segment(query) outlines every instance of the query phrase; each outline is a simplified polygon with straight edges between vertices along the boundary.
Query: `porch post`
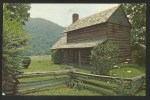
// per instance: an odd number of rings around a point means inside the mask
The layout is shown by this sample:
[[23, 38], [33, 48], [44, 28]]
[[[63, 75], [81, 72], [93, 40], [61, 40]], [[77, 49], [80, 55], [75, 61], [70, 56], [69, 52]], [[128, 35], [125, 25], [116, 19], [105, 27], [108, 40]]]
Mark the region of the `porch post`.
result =
[[81, 60], [80, 49], [79, 50], [79, 67], [81, 64]]

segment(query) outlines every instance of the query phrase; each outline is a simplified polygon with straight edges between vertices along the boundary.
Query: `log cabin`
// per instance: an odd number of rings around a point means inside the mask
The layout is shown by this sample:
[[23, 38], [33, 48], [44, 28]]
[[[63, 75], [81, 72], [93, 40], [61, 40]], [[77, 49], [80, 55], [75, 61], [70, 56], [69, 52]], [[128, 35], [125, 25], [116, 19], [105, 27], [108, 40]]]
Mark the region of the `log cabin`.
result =
[[79, 15], [75, 13], [75, 14], [72, 15], [72, 24], [67, 27], [62, 33], [66, 33], [67, 34], [66, 37], [63, 37], [59, 40], [52, 46], [51, 50], [58, 49], [63, 51], [63, 61], [65, 64], [77, 66], [91, 67], [92, 66], [90, 63], [90, 56], [92, 48], [98, 44], [98, 43], [102, 43], [108, 40], [119, 45], [120, 52], [120, 56], [118, 57], [122, 60], [120, 61], [125, 61], [125, 59], [130, 59], [131, 54], [130, 37], [131, 24], [130, 23], [124, 12], [122, 7], [121, 6], [117, 6], [112, 8], [111, 8], [96, 14], [80, 19], [79, 20]]

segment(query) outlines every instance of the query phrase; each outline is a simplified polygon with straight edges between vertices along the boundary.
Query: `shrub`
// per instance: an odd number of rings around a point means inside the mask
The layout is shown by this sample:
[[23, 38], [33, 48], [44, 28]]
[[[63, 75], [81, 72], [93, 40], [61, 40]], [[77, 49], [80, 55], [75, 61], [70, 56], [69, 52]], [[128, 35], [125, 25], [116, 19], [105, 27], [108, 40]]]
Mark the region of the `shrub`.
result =
[[146, 61], [146, 50], [144, 46], [140, 46], [142, 45], [138, 43], [134, 43], [132, 46], [132, 63], [137, 64], [140, 66], [143, 65], [145, 65]]
[[146, 52], [142, 50], [134, 50], [132, 53], [132, 63], [138, 64], [139, 66], [144, 65], [145, 65], [146, 61]]
[[119, 49], [118, 45], [112, 43], [108, 41], [102, 44], [99, 44], [92, 49], [91, 54], [91, 62], [96, 68], [96, 74], [99, 74], [108, 75], [109, 71], [112, 69], [113, 65], [114, 65], [120, 60], [118, 59], [119, 53]]
[[119, 79], [118, 79], [115, 81], [118, 86], [119, 87], [114, 88], [115, 93], [116, 91], [117, 96], [133, 96], [135, 91], [134, 92], [134, 87], [133, 89], [134, 85], [132, 84], [131, 84], [123, 78]]
[[28, 68], [29, 64], [30, 66], [31, 60], [29, 57], [24, 57], [22, 63], [22, 67], [27, 68]]
[[54, 50], [52, 50], [51, 53], [51, 58], [53, 62], [53, 63], [57, 64], [61, 64], [63, 61], [63, 51], [58, 49]]
[[72, 74], [70, 74], [70, 80], [65, 84], [69, 87], [75, 89], [75, 88], [79, 90], [83, 90], [83, 82], [82, 81], [77, 79], [78, 75]]

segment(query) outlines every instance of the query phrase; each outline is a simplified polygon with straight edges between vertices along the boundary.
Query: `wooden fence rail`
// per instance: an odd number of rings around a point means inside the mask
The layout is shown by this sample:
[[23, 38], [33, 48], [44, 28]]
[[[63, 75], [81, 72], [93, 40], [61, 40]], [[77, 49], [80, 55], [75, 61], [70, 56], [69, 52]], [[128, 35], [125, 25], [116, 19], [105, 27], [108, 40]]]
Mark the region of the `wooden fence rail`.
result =
[[72, 73], [76, 75], [83, 76], [84, 77], [85, 76], [89, 78], [98, 79], [106, 81], [113, 81], [121, 79], [123, 79], [127, 81], [132, 81], [132, 79], [131, 78], [117, 77], [110, 76], [100, 75], [90, 74], [78, 72], [73, 71]]
[[77, 76], [75, 77], [84, 77], [86, 80], [86, 78], [89, 79], [94, 79], [102, 81], [106, 81], [117, 82], [117, 80], [127, 81], [128, 84], [131, 85], [130, 89], [134, 90], [135, 93], [144, 83], [145, 78], [145, 74], [142, 74], [138, 76], [132, 78], [118, 77], [109, 76], [101, 75], [90, 74], [84, 73], [74, 71], [71, 73]]
[[[51, 78], [42, 80], [25, 82], [19, 82], [18, 87], [18, 91], [17, 95], [23, 95], [29, 93], [35, 92], [39, 90], [40, 89], [42, 89], [50, 87], [55, 86], [66, 83], [70, 78], [68, 75], [74, 70], [61, 70], [59, 71], [52, 71], [36, 72], [29, 72], [23, 73], [16, 78], [20, 79], [24, 79], [29, 78], [49, 76], [59, 76], [59, 78]], [[66, 76], [63, 76], [64, 75]]]
[[[144, 81], [145, 77], [145, 74], [140, 75], [136, 77], [131, 78], [117, 77], [101, 75], [90, 74], [78, 72], [75, 70], [62, 70], [58, 71], [54, 71], [38, 72], [32, 72], [24, 73], [18, 76], [18, 79], [31, 78], [37, 77], [40, 76], [38, 77], [51, 76], [62, 76], [58, 78], [55, 78], [55, 77], [51, 79], [51, 78], [43, 80], [34, 81], [30, 82], [20, 82], [20, 84], [18, 84], [18, 88], [19, 88], [17, 96], [18, 95], [19, 95], [35, 92], [39, 90], [40, 89], [45, 89], [43, 88], [47, 89], [49, 87], [55, 86], [66, 83], [67, 82], [70, 80], [71, 76], [75, 76], [81, 78], [79, 77], [84, 77], [88, 79], [94, 79], [102, 81], [107, 81], [116, 82], [116, 80], [122, 80], [127, 81], [133, 85], [133, 88], [132, 89], [138, 90], [142, 85]], [[26, 89], [21, 89], [24, 88]], [[64, 78], [63, 76], [64, 74]]]
[[31, 78], [35, 77], [39, 77], [37, 76], [41, 77], [44, 76], [42, 77], [46, 76], [50, 76], [61, 75], [66, 75], [74, 71], [72, 70], [62, 70], [58, 71], [51, 71], [37, 72], [27, 72], [22, 74], [17, 77], [18, 79], [23, 78], [30, 78], [33, 77]]

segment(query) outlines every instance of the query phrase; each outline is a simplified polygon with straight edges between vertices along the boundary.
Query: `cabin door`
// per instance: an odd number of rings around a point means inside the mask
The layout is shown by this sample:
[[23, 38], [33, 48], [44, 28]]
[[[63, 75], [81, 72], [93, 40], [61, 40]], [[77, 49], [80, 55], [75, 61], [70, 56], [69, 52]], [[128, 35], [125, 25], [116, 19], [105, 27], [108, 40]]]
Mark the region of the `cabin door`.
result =
[[77, 49], [74, 49], [73, 52], [73, 61], [75, 65], [78, 65], [78, 53]]

